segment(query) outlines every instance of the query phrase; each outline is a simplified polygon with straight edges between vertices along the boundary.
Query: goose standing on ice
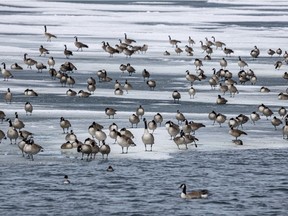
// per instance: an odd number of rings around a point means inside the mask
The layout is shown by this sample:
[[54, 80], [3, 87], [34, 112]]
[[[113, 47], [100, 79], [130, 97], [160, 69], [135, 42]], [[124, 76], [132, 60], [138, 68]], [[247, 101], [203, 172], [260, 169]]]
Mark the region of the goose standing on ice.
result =
[[48, 54], [49, 54], [49, 50], [43, 47], [43, 45], [40, 45], [39, 49], [40, 55], [38, 56], [42, 56], [42, 53], [45, 57], [47, 53]]
[[[134, 147], [132, 146], [136, 146], [136, 145], [131, 138], [128, 137], [124, 135], [119, 132], [117, 132], [117, 136], [116, 140], [119, 145], [121, 146], [122, 150], [122, 154], [126, 153], [127, 155], [128, 151], [128, 149], [130, 146]], [[124, 148], [126, 147], [126, 152], [124, 152]]]
[[51, 41], [51, 38], [57, 38], [55, 35], [48, 32], [47, 33], [47, 28], [45, 24], [44, 26], [44, 34], [47, 39], [47, 41]]
[[12, 73], [8, 70], [6, 68], [6, 64], [3, 62], [2, 61], [3, 69], [1, 69], [1, 72], [4, 79], [4, 81], [8, 81], [9, 78], [13, 78], [13, 77]]
[[140, 121], [139, 117], [135, 114], [131, 114], [133, 115], [129, 116], [129, 121], [131, 124], [132, 129], [134, 124], [135, 124], [137, 129], [138, 124]]
[[2, 139], [7, 139], [6, 135], [1, 129], [0, 132], [0, 144], [2, 141]]
[[14, 144], [16, 144], [16, 140], [17, 140], [19, 136], [18, 132], [14, 127], [12, 123], [11, 119], [9, 119], [5, 120], [9, 122], [9, 127], [7, 132], [7, 136], [10, 140], [10, 144], [12, 144], [12, 140], [15, 140]]
[[65, 46], [64, 50], [64, 54], [67, 59], [71, 56], [73, 56], [73, 52], [70, 50], [68, 50], [66, 45], [64, 43], [64, 48]]
[[33, 109], [33, 107], [31, 103], [30, 102], [26, 102], [24, 106], [24, 108], [27, 116], [29, 112], [31, 116], [32, 115]]
[[28, 66], [26, 67], [32, 69], [32, 66], [37, 64], [37, 61], [33, 59], [29, 58], [27, 58], [27, 55], [29, 54], [25, 53], [24, 56], [24, 63]]
[[53, 57], [51, 55], [51, 58], [50, 56], [47, 62], [47, 63], [49, 67], [49, 69], [52, 68], [54, 68], [55, 64], [55, 61]]
[[35, 155], [39, 153], [41, 151], [43, 151], [43, 147], [38, 144], [34, 143], [34, 141], [35, 140], [31, 139], [24, 145], [23, 152], [26, 153], [30, 157], [32, 161], [34, 160], [33, 155]]
[[181, 43], [181, 41], [175, 39], [171, 39], [171, 36], [169, 35], [168, 34], [169, 42], [173, 47], [177, 45], [179, 43]]
[[160, 113], [156, 113], [153, 118], [156, 123], [158, 124], [159, 123], [160, 127], [162, 122], [163, 122], [163, 118], [161, 114]]
[[103, 140], [102, 143], [102, 145], [101, 145], [99, 150], [102, 155], [103, 160], [105, 155], [106, 155], [106, 159], [108, 159], [108, 155], [110, 154], [111, 150], [110, 146], [105, 143], [105, 140]]
[[154, 143], [154, 138], [153, 134], [148, 131], [148, 128], [146, 118], [143, 118], [144, 126], [144, 134], [142, 136], [142, 142], [143, 142], [145, 147], [145, 151], [147, 151], [147, 145], [150, 145], [151, 146], [150, 151], [152, 151], [152, 147]]
[[9, 89], [8, 87], [7, 92], [4, 93], [4, 99], [7, 104], [9, 102], [11, 104], [13, 96], [10, 90], [10, 87]]
[[85, 44], [81, 42], [79, 42], [77, 36], [74, 36], [75, 40], [74, 44], [76, 47], [78, 52], [80, 48], [81, 51], [83, 51], [83, 48], [88, 48], [88, 45]]
[[65, 117], [61, 117], [60, 120], [60, 126], [63, 130], [63, 133], [65, 133], [65, 128], [66, 130], [67, 134], [69, 129], [71, 126], [72, 128], [70, 121], [66, 119], [63, 118]]
[[139, 106], [136, 110], [136, 115], [139, 116], [140, 116], [141, 120], [145, 112], [144, 108], [140, 105]]
[[117, 110], [113, 108], [109, 107], [108, 107], [106, 108], [105, 109], [105, 113], [107, 116], [108, 114], [109, 120], [111, 115], [114, 120], [114, 115], [115, 115]]
[[180, 91], [179, 93], [177, 90], [174, 90], [172, 93], [172, 97], [174, 101], [174, 103], [179, 103], [179, 101], [181, 97]]
[[25, 125], [23, 121], [19, 119], [18, 113], [16, 111], [15, 114], [15, 118], [13, 122], [14, 123], [12, 123], [14, 128], [20, 130], [25, 127]]

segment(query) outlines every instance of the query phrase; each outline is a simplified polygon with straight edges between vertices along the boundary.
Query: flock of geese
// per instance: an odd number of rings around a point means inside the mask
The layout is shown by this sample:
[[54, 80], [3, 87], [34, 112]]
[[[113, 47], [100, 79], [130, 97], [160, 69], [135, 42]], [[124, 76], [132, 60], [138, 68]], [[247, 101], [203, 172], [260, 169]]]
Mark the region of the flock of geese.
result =
[[[217, 40], [212, 36], [210, 41], [206, 36], [205, 41], [200, 41], [200, 49], [204, 55], [203, 59], [194, 58], [195, 73], [188, 69], [184, 76], [188, 83], [189, 87], [186, 94], [193, 100], [197, 94], [197, 88], [195, 83], [207, 81], [212, 90], [219, 90], [219, 94], [215, 100], [215, 105], [224, 105], [229, 103], [229, 98], [225, 98], [226, 92], [230, 94], [230, 98], [236, 97], [240, 93], [236, 85], [249, 83], [254, 86], [257, 82], [257, 75], [239, 55], [238, 60], [239, 71], [236, 78], [228, 68], [228, 59], [235, 51], [227, 47], [225, 43]], [[65, 135], [65, 141], [61, 146], [61, 150], [75, 149], [82, 155], [81, 160], [86, 155], [87, 160], [94, 159], [97, 153], [102, 154], [102, 158], [108, 158], [112, 148], [105, 142], [108, 136], [122, 147], [122, 153], [128, 153], [128, 149], [136, 145], [133, 133], [127, 128], [119, 129], [116, 123], [110, 124], [108, 133], [104, 131], [104, 126], [94, 122], [88, 127], [89, 137], [83, 142], [78, 140], [69, 120], [61, 116], [59, 126]], [[65, 92], [67, 96], [72, 97], [76, 96], [87, 98], [96, 91], [96, 79], [92, 76], [87, 79], [87, 91], [81, 90], [77, 92], [73, 89], [76, 82], [71, 72], [77, 71], [77, 67], [68, 60], [74, 57], [74, 52], [81, 51], [90, 47], [86, 44], [79, 41], [76, 35], [74, 43], [76, 51], [69, 50], [65, 43], [63, 53], [66, 60], [57, 71], [55, 67], [56, 63], [52, 56], [48, 56], [47, 65], [31, 58], [25, 52], [23, 56], [23, 62], [29, 70], [35, 66], [39, 74], [46, 70], [53, 80], [59, 80], [61, 86], [70, 88]], [[208, 119], [222, 127], [224, 123], [228, 124], [232, 142], [238, 145], [244, 145], [240, 137], [249, 135], [244, 131], [243, 127], [249, 120], [254, 124], [263, 117], [271, 119], [271, 123], [275, 130], [282, 124], [282, 131], [283, 139], [288, 139], [288, 122], [287, 111], [285, 107], [280, 107], [278, 111], [279, 117], [266, 105], [262, 104], [249, 115], [240, 114], [232, 118], [228, 118], [225, 114], [212, 111], [208, 114]], [[175, 120], [167, 120], [164, 125], [170, 138], [174, 142], [178, 149], [188, 149], [189, 144], [196, 147], [199, 140], [195, 135], [196, 131], [207, 126], [200, 122], [189, 121], [179, 108], [175, 115]], [[0, 129], [0, 140], [8, 138], [11, 144], [16, 144], [19, 138], [18, 145], [24, 157], [25, 153], [32, 161], [34, 155], [44, 150], [42, 146], [34, 142], [33, 133], [23, 129], [26, 125], [20, 120], [16, 111], [14, 120], [7, 118], [4, 112], [0, 111], [1, 120], [9, 122], [9, 127], [6, 133]], [[159, 113], [155, 114], [149, 122], [145, 116], [144, 107], [140, 105], [133, 114], [129, 116], [128, 120], [132, 128], [137, 127], [141, 121], [144, 125], [144, 130], [141, 138], [145, 151], [152, 151], [155, 141], [154, 132], [157, 128], [162, 126], [163, 116]], [[136, 45], [136, 40], [129, 38], [125, 32], [123, 40], [119, 39], [119, 43], [112, 47], [108, 42], [102, 41], [102, 50], [111, 57], [117, 54], [124, 54], [127, 58], [138, 53], [146, 53], [149, 45], [145, 44], [140, 46]], [[194, 56], [195, 42], [190, 36], [182, 49], [180, 40], [174, 39], [168, 34], [168, 43], [174, 50], [176, 56], [184, 55]], [[223, 53], [224, 57], [219, 60], [219, 69], [213, 68], [213, 75], [208, 78], [203, 69], [204, 61], [209, 61], [213, 59], [213, 53], [217, 50]], [[271, 58], [275, 55], [282, 59], [275, 62], [274, 66], [278, 71], [283, 64], [288, 62], [288, 53], [279, 48], [275, 50], [269, 49], [266, 54]], [[22, 64], [14, 63], [10, 66], [11, 70], [6, 67], [6, 63], [3, 61], [1, 70], [3, 81], [7, 81], [14, 77], [12, 71], [23, 70]], [[126, 79], [124, 85], [115, 79], [114, 92], [116, 96], [126, 94], [133, 89], [133, 85]], [[145, 68], [141, 74], [149, 89], [153, 91], [156, 87], [156, 80], [150, 79], [151, 73]], [[136, 69], [128, 63], [119, 65], [119, 70], [122, 74], [127, 73], [129, 77], [136, 75]], [[193, 194], [186, 193], [186, 184], [180, 185], [183, 190], [181, 198], [200, 197], [205, 197], [208, 192], [204, 190]], [[96, 72], [99, 82], [109, 82], [113, 80], [104, 68]], [[171, 94], [174, 103], [180, 103], [183, 93], [175, 89]], [[112, 107], [107, 107], [104, 111], [109, 119], [113, 119], [118, 111]], [[38, 56], [47, 58], [47, 55], [51, 55], [50, 51], [40, 44]], [[47, 26], [44, 26], [44, 34], [48, 42], [57, 39], [57, 36], [47, 31]], [[10, 87], [4, 94], [5, 103], [12, 103], [13, 97]], [[260, 52], [259, 47], [255, 46], [250, 52], [251, 59], [259, 58]], [[33, 109], [31, 102], [27, 101], [24, 106], [26, 115], [32, 115]], [[24, 94], [30, 97], [37, 97], [38, 93], [31, 89], [25, 89]], [[278, 100], [288, 100], [288, 93], [284, 91], [278, 94]], [[262, 93], [270, 93], [270, 88], [263, 86], [258, 90]], [[162, 56], [170, 56], [174, 53], [165, 49]], [[287, 80], [288, 76], [286, 71], [282, 77]]]

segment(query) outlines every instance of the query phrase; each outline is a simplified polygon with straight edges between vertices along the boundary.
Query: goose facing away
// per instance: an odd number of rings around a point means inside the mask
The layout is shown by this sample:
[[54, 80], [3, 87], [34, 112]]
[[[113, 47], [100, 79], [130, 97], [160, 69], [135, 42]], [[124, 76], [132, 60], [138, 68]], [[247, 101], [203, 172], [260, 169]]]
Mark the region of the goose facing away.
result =
[[172, 93], [172, 97], [174, 101], [174, 103], [179, 103], [179, 101], [181, 97], [180, 91], [179, 93], [177, 90], [174, 90]]
[[32, 115], [33, 109], [33, 107], [31, 103], [30, 102], [26, 102], [24, 106], [24, 108], [27, 116], [29, 112], [31, 116]]
[[4, 97], [5, 102], [8, 103], [9, 102], [11, 104], [13, 96], [10, 90], [10, 87], [9, 89], [8, 87], [7, 92], [5, 92]]
[[208, 190], [205, 189], [199, 190], [188, 192], [186, 190], [186, 184], [181, 184], [179, 188], [183, 189], [182, 190], [181, 194], [181, 198], [186, 199], [192, 199], [207, 198], [208, 196]]

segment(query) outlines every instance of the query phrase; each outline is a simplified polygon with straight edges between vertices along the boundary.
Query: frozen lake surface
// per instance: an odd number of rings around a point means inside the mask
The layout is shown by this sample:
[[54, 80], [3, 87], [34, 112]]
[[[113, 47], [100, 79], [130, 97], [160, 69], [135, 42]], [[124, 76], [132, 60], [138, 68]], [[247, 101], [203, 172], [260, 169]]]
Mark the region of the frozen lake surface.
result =
[[[34, 141], [43, 147], [44, 151], [34, 156], [34, 161], [23, 158], [18, 146], [10, 143], [10, 139], [2, 140], [0, 147], [0, 161], [2, 168], [0, 181], [2, 197], [1, 215], [75, 215], [84, 214], [113, 215], [159, 215], [164, 213], [170, 215], [224, 215], [285, 215], [287, 211], [287, 140], [283, 139], [282, 130], [285, 122], [278, 112], [280, 107], [287, 108], [287, 100], [279, 100], [278, 96], [280, 92], [286, 93], [287, 81], [283, 77], [288, 67], [283, 57], [287, 44], [287, 11], [288, 5], [286, 1], [177, 1], [107, 1], [42, 1], [26, 0], [1, 3], [0, 43], [1, 59], [14, 76], [8, 81], [1, 81], [0, 88], [2, 96], [9, 87], [13, 95], [12, 103], [0, 102], [0, 108], [13, 122], [16, 111], [25, 125], [24, 129], [33, 133]], [[108, 160], [102, 160], [100, 153], [91, 161], [82, 160], [76, 149], [61, 150], [60, 146], [66, 142], [60, 124], [60, 117], [68, 118], [77, 137], [82, 142], [89, 137], [88, 128], [93, 121], [105, 126], [103, 130], [107, 135], [106, 143], [112, 148]], [[197, 147], [189, 144], [187, 150], [179, 150], [168, 133], [164, 123], [170, 120], [177, 124], [176, 115], [177, 110], [183, 113], [188, 121], [202, 122], [205, 126], [196, 131]], [[68, 74], [76, 80], [74, 87], [62, 86], [58, 78], [52, 80], [46, 68], [39, 74], [34, 66], [30, 70], [23, 62], [23, 54], [47, 65], [48, 57], [54, 57], [56, 71], [66, 61], [72, 62], [78, 69]], [[149, 122], [156, 113], [162, 113], [164, 121], [154, 132], [155, 143], [152, 152], [145, 152], [141, 138], [144, 131], [144, 122], [140, 121], [137, 128], [132, 128], [128, 119], [140, 104], [145, 110], [144, 116]], [[209, 83], [214, 68], [219, 71], [222, 57], [228, 61], [226, 69], [230, 71], [239, 93], [231, 98], [228, 91], [224, 96], [219, 90], [219, 83], [213, 90]], [[149, 45], [146, 53], [135, 53], [130, 57], [116, 53], [111, 57], [102, 48], [102, 40], [114, 47], [124, 38], [124, 33], [137, 42], [132, 45]], [[129, 147], [129, 154], [121, 154], [121, 147], [108, 136], [108, 126], [114, 122], [121, 128], [128, 128], [134, 135], [135, 147]], [[251, 120], [238, 128], [248, 134], [240, 137], [244, 145], [235, 145], [229, 131], [228, 120], [242, 114], [249, 116], [255, 110], [262, 118], [254, 125]], [[179, 185], [186, 182], [188, 190], [206, 188], [211, 194], [207, 199], [195, 200], [181, 200]], [[231, 56], [226, 56], [222, 49], [213, 47], [210, 61], [203, 58], [208, 54], [202, 51], [200, 41], [213, 40], [212, 36], [225, 43], [227, 48], [233, 49]], [[200, 75], [194, 64], [196, 58], [203, 61], [202, 69], [207, 78], [193, 83], [197, 94], [191, 99], [187, 90], [192, 86], [186, 79], [187, 69], [191, 74]], [[248, 64], [243, 70], [253, 70], [258, 80], [254, 86], [250, 81], [240, 85], [238, 59], [239, 55]], [[77, 92], [81, 90], [87, 91], [87, 80], [90, 76], [96, 79], [96, 90], [89, 98], [68, 97], [65, 92], [70, 88]], [[114, 84], [117, 79], [123, 86], [126, 79], [134, 87], [120, 96], [114, 94]], [[208, 119], [208, 114], [213, 111], [226, 115], [227, 119], [221, 126]], [[151, 91], [141, 75], [144, 69], [150, 72], [150, 78], [157, 82], [155, 89]], [[119, 66], [129, 63], [137, 70], [130, 76], [120, 71]], [[187, 55], [185, 51], [189, 35], [195, 41], [193, 55]], [[258, 110], [259, 104], [264, 104], [274, 113], [266, 119]], [[179, 56], [168, 40], [168, 36], [181, 41], [178, 45], [183, 51]], [[104, 68], [111, 82], [99, 82], [96, 72]], [[80, 52], [74, 45], [74, 36], [90, 47]], [[114, 107], [117, 111], [115, 117], [110, 119], [105, 114], [105, 107]], [[46, 30], [58, 36], [50, 42], [44, 37], [44, 25], [48, 25]], [[32, 115], [25, 115], [24, 105], [28, 100], [34, 107]], [[174, 89], [181, 93], [180, 103], [174, 103], [172, 96]], [[254, 59], [249, 55], [255, 45], [260, 49], [260, 55]], [[32, 89], [38, 93], [38, 98], [24, 95], [25, 89]], [[216, 104], [218, 94], [229, 100], [224, 106]], [[65, 44], [74, 53], [68, 60], [63, 53]], [[283, 122], [275, 129], [270, 121], [275, 116]], [[50, 51], [46, 56], [39, 56], [40, 44]], [[16, 62], [25, 69], [19, 71], [10, 69], [10, 65]], [[282, 48], [282, 54], [270, 56], [267, 51]], [[68, 185], [62, 185], [64, 175], [68, 175], [72, 183]], [[9, 124], [5, 120], [0, 127], [3, 132], [7, 132]], [[111, 164], [116, 171], [110, 173], [105, 170]], [[282, 61], [281, 69], [275, 69], [274, 63]], [[269, 93], [259, 92], [263, 86], [270, 89]], [[163, 55], [165, 51], [171, 52], [169, 56]]]

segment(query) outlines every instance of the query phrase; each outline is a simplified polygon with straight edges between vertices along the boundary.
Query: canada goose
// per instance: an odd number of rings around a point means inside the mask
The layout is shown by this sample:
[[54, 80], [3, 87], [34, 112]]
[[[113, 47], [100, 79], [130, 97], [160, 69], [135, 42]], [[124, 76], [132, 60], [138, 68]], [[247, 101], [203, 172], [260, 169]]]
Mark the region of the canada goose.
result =
[[[95, 140], [91, 139], [92, 138], [87, 138], [86, 140], [85, 138], [84, 145], [89, 145], [91, 148], [90, 159], [95, 159], [96, 155], [99, 151], [100, 149]], [[89, 156], [88, 154], [87, 158], [87, 160]], [[88, 149], [89, 151], [89, 148]]]
[[47, 69], [47, 66], [45, 65], [41, 62], [37, 62], [36, 65], [36, 67], [38, 71], [38, 73], [42, 73], [43, 69]]
[[105, 155], [106, 155], [106, 159], [108, 159], [108, 155], [110, 154], [111, 150], [110, 146], [105, 143], [105, 139], [104, 141], [103, 139], [102, 144], [99, 149], [99, 150], [102, 155], [103, 160]]
[[24, 91], [24, 95], [27, 96], [38, 96], [38, 93], [36, 92], [32, 89], [27, 89]]
[[288, 119], [285, 119], [285, 124], [282, 128], [282, 131], [283, 139], [288, 139]]
[[239, 120], [235, 118], [234, 119], [233, 117], [229, 119], [228, 122], [228, 126], [233, 128], [237, 128], [239, 125]]
[[241, 130], [234, 128], [231, 126], [230, 127], [229, 134], [234, 137], [236, 138], [236, 141], [238, 137], [242, 135], [247, 135], [247, 133]]
[[214, 76], [212, 76], [209, 80], [209, 82], [208, 80], [210, 87], [211, 85], [211, 89], [215, 89], [218, 84], [218, 78], [217, 78]]
[[126, 44], [130, 45], [131, 43], [135, 43], [137, 42], [133, 39], [128, 38], [126, 33], [124, 33], [124, 40]]
[[9, 87], [7, 90], [8, 91], [4, 93], [4, 99], [7, 104], [9, 102], [11, 104], [13, 98], [13, 94], [11, 92]]
[[52, 80], [55, 80], [58, 73], [54, 68], [50, 68], [48, 72], [51, 77]]
[[201, 53], [204, 53], [208, 47], [209, 46], [205, 45], [202, 41], [199, 41], [201, 45], [201, 49], [204, 51]]
[[32, 161], [34, 160], [33, 155], [35, 155], [39, 153], [41, 151], [43, 151], [43, 147], [38, 144], [34, 143], [34, 140], [33, 139], [29, 139], [24, 146], [23, 151], [25, 153], [30, 157]]
[[69, 141], [67, 141], [61, 145], [60, 148], [61, 149], [73, 149], [73, 146], [71, 142]]
[[226, 56], [231, 56], [232, 52], [233, 53], [235, 52], [231, 49], [225, 47], [223, 51]]
[[1, 72], [4, 79], [4, 81], [8, 81], [9, 78], [13, 78], [13, 77], [12, 73], [8, 70], [6, 68], [6, 64], [3, 62], [2, 61], [3, 69], [1, 69]]
[[271, 49], [268, 49], [267, 53], [269, 54], [267, 55], [270, 55], [271, 58], [275, 53], [275, 51]]
[[194, 51], [193, 48], [187, 45], [185, 45], [185, 52], [187, 52], [187, 54], [192, 53], [192, 55], [194, 54], [192, 52]]
[[95, 137], [95, 133], [97, 129], [103, 130], [101, 129], [105, 128], [103, 126], [99, 124], [94, 121], [92, 123], [88, 128], [88, 133], [94, 138]]
[[189, 124], [194, 135], [196, 131], [197, 130], [201, 128], [206, 127], [203, 123], [202, 123], [191, 121], [190, 121]]
[[72, 127], [70, 121], [66, 119], [63, 118], [65, 117], [61, 117], [60, 120], [60, 126], [63, 130], [63, 133], [65, 133], [65, 129], [67, 130], [67, 134], [68, 132], [69, 128]]
[[177, 146], [180, 151], [180, 147], [178, 146], [182, 145], [185, 145], [185, 149], [188, 149], [187, 144], [185, 141], [185, 139], [184, 135], [185, 135], [183, 131], [184, 130], [181, 130], [179, 135], [176, 135], [173, 139], [174, 142]]
[[113, 172], [114, 170], [112, 166], [110, 164], [106, 170], [108, 172]]
[[279, 70], [283, 64], [283, 62], [279, 60], [277, 61], [276, 61], [274, 65], [275, 67], [275, 69]]
[[66, 95], [69, 96], [76, 96], [77, 94], [77, 92], [71, 89], [69, 89], [66, 91]]
[[42, 56], [42, 53], [45, 57], [47, 53], [48, 55], [49, 53], [49, 52], [45, 47], [44, 49], [43, 44], [42, 46], [41, 44], [39, 49], [40, 55], [38, 56]]
[[188, 38], [188, 42], [187, 40], [188, 44], [192, 46], [194, 43], [195, 45], [195, 42], [191, 37], [190, 35]]
[[114, 121], [113, 123], [109, 125], [108, 129], [110, 130], [108, 131], [112, 131], [114, 128], [117, 132], [118, 128], [118, 126]]
[[[119, 132], [117, 132], [117, 136], [116, 140], [119, 145], [121, 146], [122, 150], [122, 154], [126, 153], [127, 155], [128, 151], [128, 149], [131, 145], [131, 147], [136, 146], [136, 145], [131, 138], [127, 137], [128, 136], [123, 135]], [[126, 147], [126, 152], [124, 152], [124, 148]]]
[[12, 124], [15, 129], [19, 129], [19, 130], [25, 127], [25, 123], [24, 125], [23, 121], [22, 121], [18, 118], [18, 114], [19, 113], [15, 112], [15, 118]]
[[148, 49], [148, 45], [147, 44], [143, 44], [140, 50], [142, 54], [143, 53], [146, 53]]
[[144, 82], [145, 82], [146, 77], [149, 81], [150, 75], [149, 71], [148, 71], [145, 69], [144, 68], [142, 72], [142, 76], [144, 80]]
[[0, 144], [2, 140], [3, 139], [7, 139], [6, 135], [1, 129], [0, 132]]
[[277, 130], [277, 126], [278, 126], [283, 123], [282, 122], [279, 118], [278, 118], [275, 116], [274, 116], [271, 121], [271, 123], [274, 127], [276, 131]]
[[123, 64], [122, 64], [119, 66], [119, 68], [122, 73], [123, 75], [125, 71], [126, 71], [127, 67], [127, 65]]
[[190, 144], [194, 143], [194, 144], [196, 148], [198, 147], [196, 143], [196, 141], [199, 141], [199, 139], [194, 136], [190, 134], [186, 134], [184, 135], [185, 141], [186, 144]]
[[159, 123], [160, 127], [162, 122], [163, 122], [163, 118], [161, 114], [160, 113], [156, 113], [153, 118], [153, 120], [158, 124]]
[[192, 86], [188, 89], [188, 93], [190, 97], [190, 100], [192, 96], [193, 98], [194, 99], [196, 92], [195, 88]]
[[69, 134], [68, 132], [66, 136], [65, 135], [65, 140], [70, 142], [74, 142], [77, 138], [76, 134], [72, 131], [74, 130], [70, 130]]
[[65, 73], [66, 72], [73, 72], [73, 70], [77, 70], [77, 68], [73, 63], [69, 62], [66, 62], [60, 66], [60, 71]]
[[187, 119], [184, 120], [184, 126], [183, 124], [182, 129], [184, 133], [185, 134], [190, 134], [192, 131], [191, 125], [189, 123]]
[[154, 138], [153, 134], [148, 131], [148, 127], [147, 123], [146, 118], [143, 118], [144, 126], [144, 132], [142, 136], [142, 142], [143, 142], [145, 147], [145, 151], [147, 151], [147, 145], [150, 145], [151, 146], [150, 151], [152, 151], [152, 147], [154, 143]]
[[123, 53], [126, 57], [126, 58], [130, 57], [135, 53], [134, 50], [131, 50], [126, 47], [124, 48], [123, 49]]
[[112, 56], [116, 53], [119, 53], [119, 50], [110, 46], [110, 45], [107, 41], [107, 44], [105, 48], [105, 51], [110, 54], [108, 55], [111, 57], [114, 57]]
[[51, 38], [57, 38], [55, 35], [48, 32], [47, 33], [47, 28], [45, 24], [44, 26], [44, 34], [47, 39], [47, 41], [51, 41]]
[[87, 84], [87, 89], [91, 94], [95, 94], [94, 93], [96, 89], [96, 85], [94, 84]]
[[243, 70], [245, 66], [249, 66], [248, 65], [244, 60], [243, 61], [239, 55], [238, 59], [238, 63], [237, 61], [239, 68], [240, 66], [240, 71], [242, 68]]
[[181, 43], [181, 41], [175, 39], [171, 39], [171, 36], [169, 35], [168, 34], [169, 42], [173, 47], [179, 43]]
[[81, 51], [83, 51], [83, 48], [88, 48], [88, 45], [85, 44], [81, 42], [79, 42], [77, 37], [75, 36], [74, 35], [75, 40], [74, 44], [76, 47], [78, 52], [80, 48]]
[[27, 116], [29, 112], [31, 116], [32, 115], [33, 109], [33, 107], [31, 103], [30, 102], [26, 102], [24, 106], [24, 108]]
[[81, 153], [79, 152], [81, 152], [82, 155], [81, 160], [83, 160], [85, 154], [87, 155], [87, 159], [86, 159], [88, 162], [89, 157], [92, 152], [92, 146], [89, 144], [81, 144], [83, 145], [79, 145], [77, 148], [77, 152]]
[[133, 73], [137, 72], [136, 71], [134, 67], [130, 65], [132, 64], [128, 63], [127, 62], [126, 69], [127, 71], [129, 76], [133, 75], [131, 74]]
[[243, 145], [243, 141], [240, 139], [236, 139], [231, 141], [233, 142], [233, 143], [237, 145]]
[[175, 51], [177, 55], [179, 55], [184, 51], [179, 47], [177, 46], [179, 45], [175, 45]]
[[177, 90], [175, 90], [172, 92], [172, 96], [174, 103], [179, 103], [179, 101], [181, 97], [180, 91], [179, 93]]
[[123, 90], [121, 88], [117, 88], [114, 90], [114, 94], [117, 95], [123, 95]]
[[240, 124], [242, 129], [243, 127], [243, 125], [249, 121], [249, 117], [243, 114], [239, 114], [236, 118], [239, 122], [239, 126]]
[[190, 82], [191, 86], [193, 86], [193, 85], [196, 80], [201, 81], [199, 77], [196, 75], [192, 74], [191, 75], [189, 70], [186, 70], [186, 77], [185, 75], [186, 80]]
[[28, 139], [33, 137], [33, 133], [26, 130], [19, 130], [18, 134], [19, 132], [19, 138], [23, 139], [27, 139], [28, 141]]
[[175, 124], [171, 121], [167, 121], [165, 125], [166, 125], [168, 134], [170, 135], [170, 139], [172, 140], [176, 135], [180, 133], [180, 129], [178, 125]]
[[33, 59], [29, 58], [27, 58], [27, 55], [29, 54], [25, 53], [24, 56], [24, 63], [28, 66], [26, 67], [32, 69], [32, 66], [37, 64], [37, 61]]
[[6, 115], [4, 111], [0, 110], [0, 115], [1, 123], [3, 123], [3, 121], [6, 117]]
[[216, 115], [216, 117], [215, 121], [220, 124], [218, 125], [221, 127], [224, 122], [225, 122], [227, 118], [226, 115], [219, 113]]
[[261, 119], [260, 115], [256, 112], [255, 111], [250, 114], [250, 118], [254, 125], [255, 125], [255, 122]]
[[[207, 54], [206, 56], [211, 56], [212, 52], [213, 54], [213, 49], [209, 46], [208, 46], [205, 51]], [[208, 58], [204, 58], [207, 60], [211, 60], [211, 58], [207, 59]]]
[[109, 107], [108, 107], [106, 108], [105, 109], [105, 113], [107, 116], [108, 114], [109, 120], [111, 115], [114, 120], [114, 115], [115, 115], [117, 110], [113, 108]]
[[170, 56], [170, 51], [169, 53], [166, 49], [166, 51], [164, 51], [163, 55], [166, 56]]
[[212, 111], [208, 114], [209, 121], [210, 120], [214, 121], [213, 122], [213, 126], [215, 123], [217, 114], [214, 110]]
[[147, 125], [148, 125], [148, 129], [152, 131], [152, 135], [154, 132], [157, 128], [157, 124], [155, 120], [153, 119], [150, 121], [149, 121]]
[[126, 128], [121, 128], [119, 132], [123, 135], [125, 135], [126, 137], [130, 137], [128, 138], [134, 139], [134, 135], [131, 131]]
[[83, 90], [81, 90], [78, 92], [78, 96], [82, 98], [87, 98], [92, 94]]
[[260, 89], [260, 92], [263, 93], [269, 93], [270, 91], [271, 90], [267, 87], [262, 86]]
[[118, 89], [116, 88], [122, 89], [122, 87], [121, 83], [117, 80], [115, 80], [114, 89]]
[[25, 138], [19, 142], [18, 143], [18, 147], [21, 151], [23, 157], [25, 157], [24, 150], [23, 150], [25, 145], [28, 143], [28, 139]]
[[183, 113], [178, 110], [176, 112], [176, 116], [175, 117], [178, 122], [178, 126], [180, 122], [181, 123], [186, 119]]
[[73, 52], [70, 50], [68, 50], [66, 45], [64, 43], [64, 48], [65, 46], [64, 50], [64, 54], [67, 59], [71, 56], [73, 56]]
[[217, 99], [216, 100], [216, 104], [226, 104], [227, 102], [227, 98], [226, 100], [223, 96], [222, 98], [221, 95], [218, 95]]
[[64, 176], [63, 184], [70, 184], [70, 180], [69, 180], [67, 175]]
[[251, 57], [254, 59], [258, 57], [260, 53], [260, 51], [257, 46], [254, 46], [254, 50], [253, 48], [250, 52]]
[[221, 68], [225, 69], [226, 68], [228, 64], [226, 59], [224, 58], [222, 58], [219, 63], [220, 63]]
[[279, 113], [280, 117], [284, 118], [286, 116], [287, 112], [286, 108], [284, 107], [280, 107], [278, 110], [278, 115]]
[[227, 46], [226, 45], [224, 42], [220, 41], [216, 41], [215, 37], [213, 36], [210, 37], [213, 39], [214, 46], [215, 44], [216, 49], [220, 48], [223, 49], [223, 46]]
[[186, 189], [186, 184], [181, 184], [179, 188], [183, 189], [182, 190], [181, 194], [181, 198], [186, 199], [192, 199], [207, 198], [208, 196], [208, 190], [204, 189], [195, 191], [187, 192]]
[[128, 81], [126, 78], [123, 88], [123, 89], [127, 91], [126, 92], [128, 95], [128, 91], [132, 90], [133, 88], [132, 84], [129, 82]]
[[194, 60], [194, 64], [196, 67], [196, 69], [198, 69], [203, 66], [203, 64], [201, 60], [197, 58]]
[[269, 107], [265, 106], [263, 110], [263, 115], [266, 116], [267, 121], [269, 116], [270, 118], [273, 114], [273, 112]]
[[239, 92], [236, 86], [233, 85], [235, 84], [231, 84], [229, 85], [228, 86], [228, 90], [230, 93], [230, 97], [235, 97], [236, 92], [238, 95]]
[[47, 63], [49, 67], [49, 69], [52, 68], [54, 68], [55, 65], [55, 61], [53, 57], [49, 57], [48, 61], [47, 62]]
[[142, 119], [143, 116], [145, 112], [144, 108], [140, 105], [138, 105], [140, 106], [136, 108], [136, 115], [140, 117]]
[[17, 64], [19, 63], [13, 63], [10, 67], [11, 69], [16, 70], [23, 70], [23, 68], [19, 65]]
[[281, 100], [288, 100], [288, 93], [284, 93], [282, 92], [278, 94], [278, 99]]
[[10, 144], [12, 144], [12, 140], [15, 140], [14, 144], [16, 144], [16, 140], [17, 140], [19, 136], [18, 132], [14, 127], [12, 123], [11, 119], [9, 119], [5, 120], [9, 122], [9, 127], [7, 132], [7, 136], [10, 140]]
[[146, 83], [150, 89], [150, 90], [154, 90], [156, 86], [156, 81], [154, 80], [148, 80]]
[[137, 129], [138, 124], [140, 121], [139, 117], [135, 114], [133, 112], [133, 114], [129, 116], [129, 121], [131, 124], [132, 129], [133, 127], [133, 125], [135, 125]]
[[100, 129], [96, 129], [95, 133], [95, 137], [98, 141], [100, 146], [100, 143], [104, 140], [105, 141], [107, 137], [106, 133]]

